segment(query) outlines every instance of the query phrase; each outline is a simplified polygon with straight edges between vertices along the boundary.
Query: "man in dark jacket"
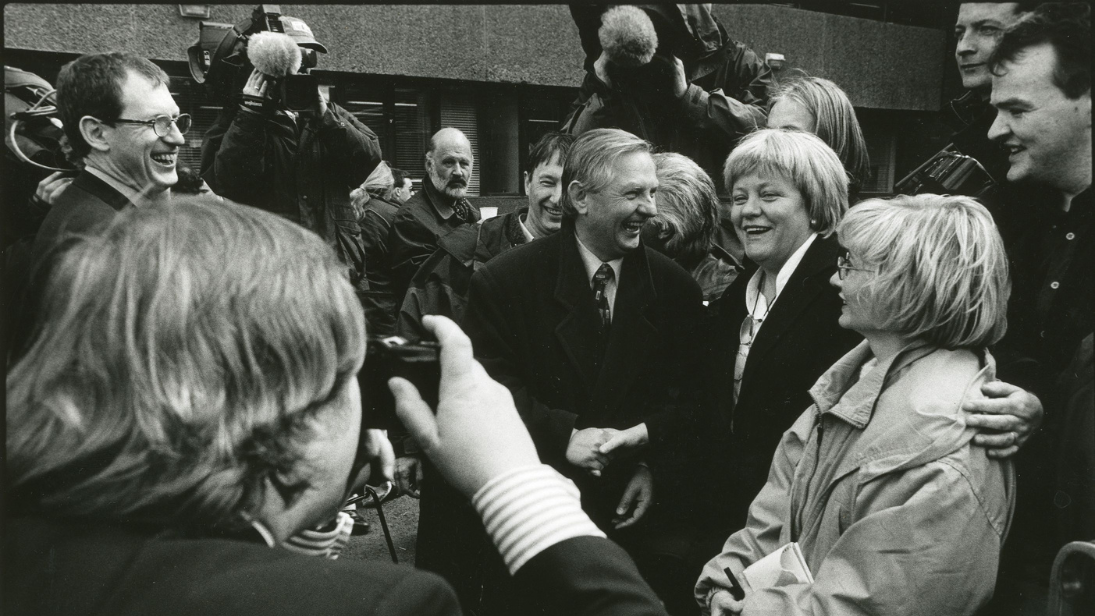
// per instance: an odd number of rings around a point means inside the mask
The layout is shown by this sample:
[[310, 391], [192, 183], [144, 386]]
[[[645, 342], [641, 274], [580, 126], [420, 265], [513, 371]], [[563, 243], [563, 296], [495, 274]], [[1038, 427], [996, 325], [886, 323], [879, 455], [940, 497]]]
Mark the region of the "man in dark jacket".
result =
[[[336, 252], [349, 269], [351, 281], [360, 294], [366, 288], [364, 251], [360, 229], [350, 203], [349, 192], [364, 181], [381, 160], [379, 140], [371, 130], [338, 105], [329, 102], [318, 92], [313, 106], [298, 113], [288, 110], [274, 96], [274, 88], [269, 78], [255, 70], [244, 86], [240, 102], [226, 105], [211, 128], [206, 132], [202, 150], [202, 175], [216, 195], [278, 214], [318, 233]], [[299, 19], [282, 16], [285, 33], [294, 38], [300, 48], [327, 53], [326, 48], [315, 40], [309, 27]]]
[[[675, 565], [650, 558], [647, 541], [665, 529], [677, 497], [687, 451], [695, 449], [703, 383], [700, 332], [701, 292], [690, 275], [666, 257], [641, 245], [641, 228], [655, 213], [654, 196], [658, 183], [649, 143], [621, 130], [601, 129], [582, 134], [571, 148], [563, 171], [563, 227], [557, 234], [503, 253], [473, 275], [463, 324], [484, 366], [493, 377], [509, 387], [543, 461], [575, 480], [582, 492], [583, 507], [600, 526], [634, 555], [644, 573], [663, 573]], [[648, 576], [663, 600], [673, 604], [673, 589], [658, 585]], [[609, 455], [600, 450], [611, 438], [620, 446]], [[666, 498], [653, 508], [656, 488]]]
[[608, 11], [604, 5], [572, 5], [571, 10], [586, 53], [586, 73], [575, 108], [563, 129], [576, 136], [595, 128], [622, 128], [651, 142], [661, 150], [681, 153], [695, 160], [716, 182], [721, 191], [721, 165], [739, 137], [765, 125], [771, 71], [757, 54], [740, 42], [732, 40], [707, 5], [638, 5], [656, 31], [658, 48], [644, 66], [628, 67], [613, 59], [611, 50], [602, 49], [598, 31], [607, 26], [619, 33], [635, 26], [633, 21], [612, 18], [613, 11], [637, 11], [636, 7], [617, 7]]
[[426, 177], [422, 183], [422, 190], [407, 201], [394, 216], [388, 242], [393, 283], [392, 290], [396, 299], [396, 305], [400, 305], [412, 278], [422, 264], [437, 248], [439, 239], [462, 225], [480, 221], [479, 209], [466, 199], [468, 186], [474, 170], [474, 157], [470, 142], [460, 130], [453, 128], [443, 128], [431, 137], [425, 160]]
[[[1051, 190], [1049, 198], [1025, 204], [1024, 225], [1002, 226], [1012, 282], [1007, 334], [994, 351], [998, 359], [998, 373], [1013, 398], [1036, 396], [1046, 408], [1046, 424], [1016, 458], [1020, 497], [1002, 559], [993, 613], [1031, 613], [1044, 611], [1051, 564], [1056, 553], [1068, 540], [1091, 540], [1095, 517], [1090, 496], [1095, 478], [1081, 433], [1092, 425], [1091, 396], [1081, 394], [1095, 376], [1076, 370], [1090, 361], [1090, 343], [1095, 302], [1095, 276], [1091, 264], [1095, 257], [1092, 223], [1095, 213], [1092, 187], [1090, 6], [1084, 2], [1043, 4], [1005, 33], [989, 63], [992, 76], [991, 103], [998, 113], [987, 135], [1009, 151], [1008, 183], [1040, 185]], [[1060, 473], [1054, 463], [1063, 458], [1079, 464]]]

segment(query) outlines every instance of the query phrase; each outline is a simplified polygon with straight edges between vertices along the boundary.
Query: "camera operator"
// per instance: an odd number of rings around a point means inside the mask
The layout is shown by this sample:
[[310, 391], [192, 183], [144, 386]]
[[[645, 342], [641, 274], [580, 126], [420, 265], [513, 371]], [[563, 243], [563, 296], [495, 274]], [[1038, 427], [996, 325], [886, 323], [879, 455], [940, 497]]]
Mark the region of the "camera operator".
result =
[[[284, 60], [295, 51], [291, 45], [284, 47], [286, 39], [273, 32], [259, 32], [250, 36], [246, 57], [254, 68], [206, 134], [202, 152], [202, 175], [216, 195], [272, 211], [320, 234], [350, 269], [351, 281], [360, 296], [366, 288], [363, 239], [350, 200], [350, 191], [362, 183], [381, 160], [379, 141], [374, 133], [345, 110], [326, 100], [316, 85], [295, 95], [312, 101], [303, 108], [296, 107], [301, 101], [288, 99], [288, 82], [315, 66], [316, 52], [327, 53], [327, 48], [315, 39], [307, 23], [290, 16], [278, 16], [268, 21], [281, 24], [281, 29], [300, 48], [300, 65]], [[309, 83], [298, 78], [295, 83]]]
[[659, 150], [681, 153], [693, 159], [721, 186], [721, 167], [737, 139], [766, 124], [766, 109], [771, 72], [757, 53], [731, 37], [706, 4], [619, 6], [606, 10], [605, 5], [572, 5], [570, 9], [586, 53], [586, 74], [574, 110], [565, 122], [564, 131], [576, 136], [595, 128], [621, 128], [653, 143]]

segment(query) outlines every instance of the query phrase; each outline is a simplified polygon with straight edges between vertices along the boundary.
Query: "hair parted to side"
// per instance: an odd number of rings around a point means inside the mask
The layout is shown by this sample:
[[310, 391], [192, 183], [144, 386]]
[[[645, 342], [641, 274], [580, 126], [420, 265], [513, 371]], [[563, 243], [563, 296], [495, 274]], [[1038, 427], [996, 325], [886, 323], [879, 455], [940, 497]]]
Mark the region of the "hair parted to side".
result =
[[564, 221], [576, 218], [577, 212], [569, 196], [569, 187], [576, 181], [585, 191], [595, 193], [601, 190], [611, 182], [613, 174], [613, 166], [619, 157], [636, 152], [652, 153], [652, 144], [626, 131], [610, 128], [587, 131], [575, 139], [567, 156], [562, 175], [562, 188], [561, 203]]
[[837, 231], [839, 241], [862, 266], [876, 271], [862, 291], [877, 313], [888, 315], [887, 326], [907, 336], [919, 337], [946, 349], [983, 347], [999, 341], [1007, 330], [1006, 316], [1010, 287], [1007, 260], [1002, 241], [991, 215], [986, 208], [970, 197], [927, 194], [912, 196], [899, 196], [888, 200], [872, 199], [862, 202], [852, 209], [840, 224]]
[[653, 154], [659, 184], [656, 200], [658, 214], [646, 224], [656, 226], [667, 255], [681, 264], [691, 264], [693, 268], [709, 251], [714, 238], [718, 221], [719, 200], [713, 180], [698, 164], [686, 156], [676, 153], [667, 152]]
[[545, 134], [534, 144], [530, 148], [526, 170], [531, 176], [537, 167], [558, 158], [560, 166], [564, 163], [575, 139], [573, 135], [561, 132], [553, 131]]
[[57, 77], [57, 98], [59, 114], [72, 149], [73, 156], [81, 158], [89, 154], [90, 146], [80, 133], [80, 119], [85, 116], [91, 116], [108, 123], [120, 119], [122, 112], [122, 88], [129, 72], [139, 75], [155, 85], [169, 85], [169, 78], [163, 70], [147, 59], [127, 52], [108, 53], [83, 55], [64, 65]]
[[391, 169], [385, 161], [381, 161], [360, 186], [350, 192], [351, 204], [355, 211], [355, 215], [359, 220], [364, 214], [364, 206], [373, 197], [391, 201], [392, 191], [395, 185], [394, 176]]
[[817, 136], [804, 132], [779, 129], [763, 129], [746, 136], [730, 154], [724, 166], [724, 180], [727, 190], [732, 192], [736, 180], [750, 174], [777, 175], [793, 183], [806, 201], [812, 229], [825, 237], [831, 235], [848, 209], [848, 176], [836, 153]]
[[1007, 69], [1006, 64], [1013, 62], [1021, 56], [1027, 48], [1049, 43], [1055, 50], [1056, 64], [1053, 74], [1053, 83], [1070, 99], [1076, 99], [1091, 92], [1091, 48], [1090, 5], [1085, 2], [1042, 3], [1005, 31], [998, 45], [988, 60], [990, 71], [997, 76], [1003, 75]]
[[853, 106], [846, 94], [837, 84], [829, 80], [800, 73], [783, 82], [770, 99], [772, 105], [781, 100], [793, 101], [802, 106], [812, 114], [815, 124], [814, 133], [835, 151], [848, 174], [851, 185], [855, 187], [861, 186], [870, 176], [870, 167], [867, 146]]
[[122, 212], [100, 235], [81, 237], [54, 259], [40, 299], [38, 324], [28, 349], [7, 375], [7, 464], [9, 485], [28, 506], [47, 515], [112, 520], [142, 520], [180, 529], [233, 529], [247, 525], [243, 517], [257, 506], [267, 477], [294, 467], [300, 442], [315, 416], [347, 392], [364, 359], [365, 333], [362, 309], [333, 250], [305, 228], [255, 208], [220, 202], [211, 196], [183, 198]]

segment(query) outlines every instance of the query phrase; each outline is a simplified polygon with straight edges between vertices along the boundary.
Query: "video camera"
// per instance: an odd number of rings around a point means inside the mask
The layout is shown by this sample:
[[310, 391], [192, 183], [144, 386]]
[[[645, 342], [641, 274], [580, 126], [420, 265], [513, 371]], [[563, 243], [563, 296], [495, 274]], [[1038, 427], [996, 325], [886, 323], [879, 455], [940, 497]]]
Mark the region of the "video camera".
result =
[[[306, 72], [317, 65], [316, 51], [326, 53], [326, 48], [315, 40], [304, 22], [281, 15], [279, 5], [258, 5], [250, 17], [234, 25], [216, 22], [199, 22], [199, 39], [187, 49], [191, 75], [197, 83], [206, 84], [213, 96], [225, 102], [232, 102], [239, 98], [243, 87], [255, 66], [247, 54], [248, 44], [252, 36], [260, 32], [272, 32], [287, 35], [297, 41], [302, 59], [298, 74], [270, 75], [273, 79], [272, 98], [283, 107], [297, 112], [314, 106], [318, 96], [318, 84], [315, 77]], [[285, 23], [291, 24], [290, 32], [286, 32]]]

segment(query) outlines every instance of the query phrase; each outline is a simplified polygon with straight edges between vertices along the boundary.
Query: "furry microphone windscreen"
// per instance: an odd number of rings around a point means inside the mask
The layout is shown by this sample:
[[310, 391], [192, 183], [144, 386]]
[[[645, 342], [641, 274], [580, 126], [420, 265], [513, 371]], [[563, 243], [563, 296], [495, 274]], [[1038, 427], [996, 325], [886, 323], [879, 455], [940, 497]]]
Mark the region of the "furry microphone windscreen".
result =
[[295, 41], [286, 34], [264, 31], [251, 35], [247, 49], [247, 56], [256, 69], [263, 74], [273, 77], [283, 77], [299, 70], [302, 63], [302, 54]]
[[634, 67], [642, 66], [650, 62], [658, 45], [658, 38], [653, 24], [649, 16], [642, 10], [633, 6], [619, 6], [608, 10], [602, 16], [602, 23], [598, 33], [600, 42], [608, 60], [621, 66]]

